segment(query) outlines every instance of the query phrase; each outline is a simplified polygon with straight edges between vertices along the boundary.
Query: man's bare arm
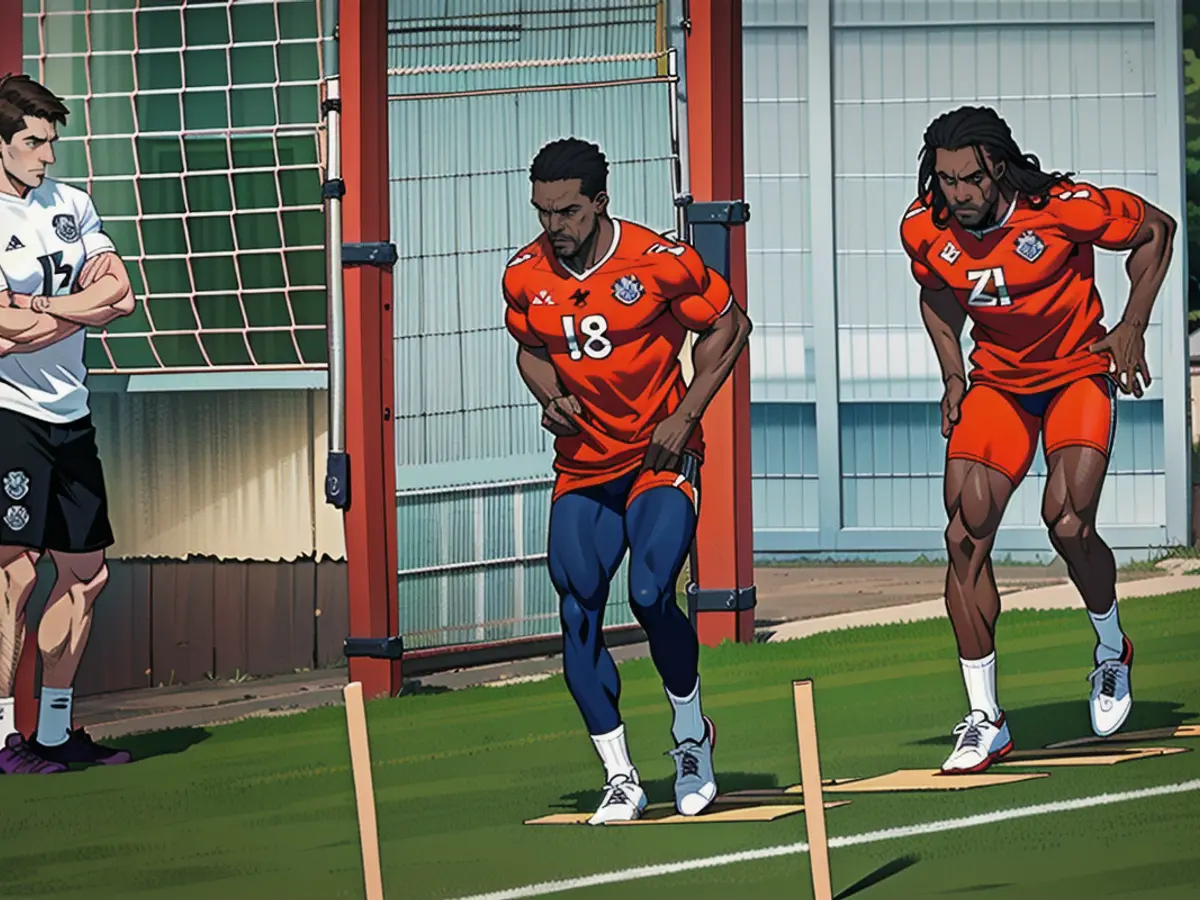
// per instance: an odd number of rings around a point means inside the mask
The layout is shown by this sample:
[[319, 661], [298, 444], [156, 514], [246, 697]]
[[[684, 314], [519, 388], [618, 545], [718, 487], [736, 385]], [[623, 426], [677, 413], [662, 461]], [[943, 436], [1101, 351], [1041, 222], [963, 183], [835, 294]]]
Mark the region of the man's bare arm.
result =
[[554, 400], [564, 396], [566, 392], [560, 381], [547, 351], [543, 348], [534, 348], [521, 344], [518, 349], [517, 362], [519, 371], [524, 382], [539, 404], [544, 408]]
[[89, 260], [80, 277], [81, 289], [74, 293], [60, 297], [48, 298], [45, 305], [46, 311], [56, 318], [83, 326], [102, 327], [114, 320], [132, 312], [136, 304], [126, 267], [115, 253], [106, 253]]
[[1173, 241], [1177, 226], [1175, 220], [1162, 210], [1145, 202], [1145, 213], [1142, 224], [1126, 246], [1115, 249], [1131, 251], [1127, 259], [1126, 268], [1131, 284], [1129, 296], [1121, 322], [1144, 331], [1149, 321], [1150, 314], [1171, 262], [1173, 251]]
[[[18, 352], [23, 345], [33, 341], [42, 340], [55, 333], [60, 323], [48, 314], [35, 312], [27, 308], [19, 308], [12, 305], [12, 294], [5, 291], [0, 297], [0, 338], [7, 343], [0, 345], [0, 354], [7, 352]], [[6, 348], [9, 343], [16, 345], [10, 350]]]
[[[56, 319], [47, 315], [52, 325], [39, 327], [38, 332], [26, 340], [19, 342], [12, 342], [11, 349], [6, 350], [0, 344], [0, 356], [10, 353], [19, 354], [32, 352], [54, 344], [82, 329], [84, 327], [75, 323]], [[44, 327], [49, 327], [53, 330], [46, 331]]]
[[693, 378], [676, 412], [689, 423], [699, 422], [714, 397], [728, 378], [748, 340], [752, 326], [747, 314], [735, 303], [731, 303], [728, 312], [718, 318], [710, 328], [697, 336], [692, 348]]
[[965, 367], [961, 344], [961, 335], [966, 319], [966, 312], [959, 303], [952, 290], [946, 287], [938, 290], [920, 287], [920, 306], [922, 319], [931, 340], [940, 366], [943, 382], [947, 382], [953, 377], [960, 377], [966, 384]]

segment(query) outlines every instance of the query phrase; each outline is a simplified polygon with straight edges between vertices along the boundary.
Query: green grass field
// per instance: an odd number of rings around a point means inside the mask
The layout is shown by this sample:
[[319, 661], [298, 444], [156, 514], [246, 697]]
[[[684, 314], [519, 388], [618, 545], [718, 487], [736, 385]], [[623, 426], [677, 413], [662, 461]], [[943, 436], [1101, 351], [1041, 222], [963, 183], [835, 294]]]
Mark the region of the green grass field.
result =
[[[343, 710], [328, 708], [286, 718], [253, 720], [213, 729], [143, 735], [126, 743], [141, 759], [133, 766], [46, 778], [0, 779], [0, 898], [171, 898], [175, 900], [331, 900], [364, 896]], [[601, 770], [560, 677], [532, 684], [413, 695], [367, 704], [387, 897], [444, 900], [538, 883], [795, 843], [805, 839], [802, 815], [768, 823], [607, 828], [522, 826], [523, 818], [595, 805]], [[949, 625], [936, 621], [834, 633], [785, 644], [723, 647], [702, 653], [704, 707], [719, 725], [718, 767], [722, 791], [796, 783], [799, 773], [790, 690], [793, 678], [814, 677], [824, 776], [847, 777], [938, 766], [950, 746], [949, 730], [965, 710]], [[1190, 792], [832, 850], [835, 894], [866, 898], [1179, 898], [1200, 896], [1200, 792]], [[999, 630], [1000, 688], [1018, 748], [1089, 734], [1086, 698], [1092, 632], [1083, 612], [1005, 613]], [[1200, 740], [1173, 740], [1194, 752], [1106, 767], [1055, 769], [1049, 779], [951, 794], [854, 795], [852, 805], [828, 811], [828, 831], [835, 837], [1069, 799], [1200, 779]], [[1200, 593], [1123, 602], [1122, 621], [1137, 644], [1131, 729], [1200, 721]], [[802, 898], [811, 895], [807, 855], [791, 855], [574, 890], [576, 898]], [[668, 705], [648, 660], [622, 665], [624, 711], [632, 750], [654, 802], [671, 798]]]

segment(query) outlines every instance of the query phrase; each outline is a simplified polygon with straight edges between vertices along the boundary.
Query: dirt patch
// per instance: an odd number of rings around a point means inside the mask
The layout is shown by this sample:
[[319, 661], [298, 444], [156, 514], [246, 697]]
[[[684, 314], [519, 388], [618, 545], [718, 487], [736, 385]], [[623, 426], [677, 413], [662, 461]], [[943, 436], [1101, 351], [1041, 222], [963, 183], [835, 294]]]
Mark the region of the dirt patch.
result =
[[[758, 605], [755, 619], [770, 623], [893, 606], [943, 597], [946, 570], [940, 565], [833, 565], [762, 566], [755, 569]], [[997, 566], [994, 571], [1001, 594], [1064, 583], [1068, 580], [1066, 567], [1060, 560], [1048, 565]], [[1126, 581], [1162, 575], [1161, 571], [1147, 568], [1119, 572], [1119, 580]]]

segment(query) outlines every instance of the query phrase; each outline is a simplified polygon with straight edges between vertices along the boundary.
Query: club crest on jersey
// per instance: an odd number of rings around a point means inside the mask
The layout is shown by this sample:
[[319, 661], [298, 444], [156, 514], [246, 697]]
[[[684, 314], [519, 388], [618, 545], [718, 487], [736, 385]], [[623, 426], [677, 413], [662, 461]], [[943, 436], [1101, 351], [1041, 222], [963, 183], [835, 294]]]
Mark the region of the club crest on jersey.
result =
[[29, 479], [27, 474], [22, 470], [17, 469], [8, 472], [3, 479], [3, 484], [4, 490], [7, 496], [14, 501], [22, 499], [28, 492], [29, 486]]
[[1045, 249], [1045, 244], [1033, 230], [1026, 230], [1015, 240], [1015, 250], [1017, 254], [1028, 262], [1033, 263], [1041, 256]]
[[613, 285], [613, 296], [620, 302], [626, 305], [634, 305], [645, 293], [645, 288], [635, 275], [626, 275], [616, 281]]
[[947, 241], [939, 255], [942, 260], [951, 265], [955, 263], [961, 254], [961, 251], [951, 242]]
[[542, 305], [551, 306], [556, 305], [550, 293], [546, 290], [541, 290], [531, 299], [531, 305]]
[[63, 243], [74, 243], [80, 239], [80, 233], [74, 216], [70, 214], [61, 214], [53, 217], [52, 224], [56, 235]]
[[4, 517], [5, 524], [13, 531], [20, 531], [28, 524], [30, 516], [28, 511], [24, 506], [18, 505], [13, 505], [8, 508]]

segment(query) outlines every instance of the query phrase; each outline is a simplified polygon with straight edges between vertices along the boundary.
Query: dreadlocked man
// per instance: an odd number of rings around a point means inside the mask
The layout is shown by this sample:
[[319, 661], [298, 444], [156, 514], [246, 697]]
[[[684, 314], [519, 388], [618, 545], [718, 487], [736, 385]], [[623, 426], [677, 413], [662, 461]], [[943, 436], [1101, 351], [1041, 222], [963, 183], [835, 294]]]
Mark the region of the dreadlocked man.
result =
[[[1131, 707], [1130, 671], [1134, 649], [1117, 621], [1114, 554], [1096, 533], [1096, 515], [1115, 430], [1117, 390], [1140, 397], [1151, 381], [1144, 353], [1144, 331], [1170, 262], [1175, 221], [1132, 192], [1072, 181], [1069, 174], [1042, 171], [1037, 156], [1021, 152], [1004, 120], [990, 107], [962, 107], [937, 117], [926, 130], [920, 157], [918, 197], [902, 217], [901, 239], [920, 290], [921, 314], [938, 358], [945, 387], [941, 405], [943, 434], [948, 440], [943, 497], [948, 515], [946, 605], [956, 637], [969, 706], [967, 717], [954, 729], [957, 745], [942, 766], [944, 772], [981, 772], [1010, 751], [1013, 742], [996, 691], [994, 632], [1001, 606], [989, 556], [1007, 503], [1031, 465], [1040, 434], [1049, 468], [1042, 513], [1054, 546], [1088, 609], [1096, 633], [1090, 699], [1092, 728], [1098, 736], [1113, 734], [1124, 724]], [[1101, 299], [1094, 283], [1094, 249], [1127, 252], [1130, 295], [1120, 322], [1106, 333]], [[969, 386], [959, 341], [966, 317], [974, 323]]]

